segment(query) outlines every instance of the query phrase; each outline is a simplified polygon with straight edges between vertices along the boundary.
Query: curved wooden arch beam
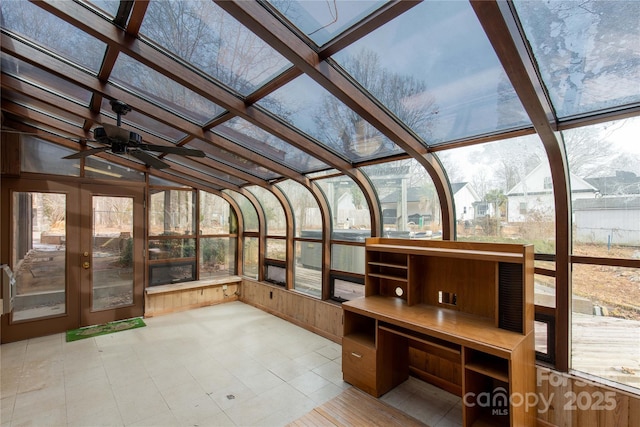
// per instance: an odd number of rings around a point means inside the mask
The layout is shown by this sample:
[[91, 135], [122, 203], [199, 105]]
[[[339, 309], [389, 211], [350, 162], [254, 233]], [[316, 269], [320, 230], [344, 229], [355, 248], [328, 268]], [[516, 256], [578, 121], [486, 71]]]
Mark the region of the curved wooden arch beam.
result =
[[285, 272], [286, 276], [286, 289], [294, 289], [294, 276], [293, 274], [295, 258], [294, 249], [294, 243], [293, 241], [295, 233], [294, 226], [294, 219], [291, 205], [282, 191], [276, 185], [271, 185], [270, 188], [265, 188], [275, 196], [282, 206], [285, 214], [286, 222], [286, 235], [285, 233], [286, 251], [285, 262], [286, 268]]
[[259, 225], [258, 240], [259, 244], [258, 253], [258, 281], [264, 281], [264, 265], [266, 245], [266, 218], [262, 206], [254, 195], [242, 187], [238, 192], [247, 198], [252, 204], [256, 210]]
[[551, 171], [555, 208], [556, 260], [556, 368], [566, 372], [570, 367], [570, 354], [569, 350], [571, 305], [570, 287], [571, 283], [571, 207], [568, 165], [563, 141], [555, 132], [557, 127], [554, 112], [544, 90], [527, 44], [522, 38], [520, 24], [510, 2], [490, 0], [471, 0], [471, 4], [479, 20], [506, 72], [546, 151]]
[[244, 232], [244, 218], [241, 210], [237, 202], [232, 197], [222, 191], [218, 191], [214, 193], [219, 196], [227, 202], [233, 210], [236, 217], [237, 225], [236, 236], [237, 234], [236, 243], [236, 275], [241, 276], [243, 275], [243, 265], [242, 261], [243, 249], [243, 240], [241, 237]]
[[320, 209], [322, 220], [322, 293], [322, 300], [328, 300], [331, 296], [330, 281], [331, 259], [331, 217], [329, 205], [323, 193], [315, 183], [309, 180], [309, 188], [312, 195], [317, 202]]

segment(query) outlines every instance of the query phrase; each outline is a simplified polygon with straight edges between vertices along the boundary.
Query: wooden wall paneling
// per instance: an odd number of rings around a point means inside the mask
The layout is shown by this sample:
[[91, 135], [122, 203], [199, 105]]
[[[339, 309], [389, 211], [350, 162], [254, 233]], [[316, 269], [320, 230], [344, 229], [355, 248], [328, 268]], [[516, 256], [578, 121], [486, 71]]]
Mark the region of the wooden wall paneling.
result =
[[630, 397], [629, 402], [629, 408], [628, 412], [629, 420], [629, 427], [633, 426], [632, 422], [637, 422], [637, 420], [640, 420], [640, 396], [637, 395], [633, 397]]
[[[342, 310], [340, 305], [324, 301], [296, 292], [284, 289], [280, 287], [244, 278], [242, 287], [243, 291], [241, 300], [246, 303], [255, 306], [333, 341], [341, 344], [342, 334]], [[269, 295], [273, 295], [272, 300]]]

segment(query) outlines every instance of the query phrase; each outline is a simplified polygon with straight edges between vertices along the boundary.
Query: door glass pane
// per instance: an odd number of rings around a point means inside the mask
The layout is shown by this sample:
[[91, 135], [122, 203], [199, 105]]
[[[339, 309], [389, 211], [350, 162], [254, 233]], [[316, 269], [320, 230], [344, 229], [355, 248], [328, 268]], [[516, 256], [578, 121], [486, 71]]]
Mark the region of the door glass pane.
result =
[[65, 314], [66, 288], [66, 194], [23, 192], [15, 192], [13, 196], [12, 222], [13, 226], [13, 252], [12, 267], [16, 276], [16, 294], [12, 321], [23, 320]]
[[92, 286], [92, 309], [99, 310], [133, 304], [133, 199], [128, 197], [93, 196], [93, 215]]

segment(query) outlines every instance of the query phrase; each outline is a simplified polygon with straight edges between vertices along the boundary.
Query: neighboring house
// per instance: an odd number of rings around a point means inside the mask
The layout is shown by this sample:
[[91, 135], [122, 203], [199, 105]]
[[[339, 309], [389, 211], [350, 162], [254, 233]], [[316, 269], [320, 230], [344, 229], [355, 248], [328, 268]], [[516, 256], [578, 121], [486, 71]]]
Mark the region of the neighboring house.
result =
[[459, 183], [454, 183], [451, 185], [454, 198], [456, 213], [456, 219], [459, 221], [471, 221], [476, 218], [476, 211], [475, 204], [479, 202], [480, 198], [468, 182], [463, 182]]
[[474, 213], [474, 219], [482, 218], [487, 217], [495, 217], [495, 204], [491, 202], [483, 201], [476, 201], [473, 205]]
[[640, 195], [630, 196], [600, 197], [591, 199], [574, 200], [572, 204], [574, 221], [574, 240], [589, 243], [604, 243], [618, 245], [640, 245]]
[[[554, 205], [553, 186], [549, 166], [541, 163], [521, 181], [506, 193], [507, 199], [507, 221], [511, 223], [524, 222], [530, 214], [537, 213], [553, 217]], [[570, 174], [573, 200], [582, 199], [591, 199], [595, 198], [598, 190], [588, 182], [574, 174]]]
[[596, 188], [597, 188], [601, 196], [634, 195], [640, 195], [640, 178], [634, 172], [620, 171], [616, 171], [615, 176], [600, 177], [594, 178], [585, 178], [585, 180]]
[[[419, 224], [421, 219], [423, 225], [439, 219], [434, 217], [434, 215], [439, 216], [439, 209], [435, 200], [429, 200], [434, 197], [429, 195], [425, 189], [420, 187], [412, 187], [407, 189], [406, 193], [407, 215], [407, 221], [415, 224]], [[474, 203], [478, 202], [480, 199], [468, 182], [454, 183], [451, 185], [453, 194], [457, 220], [473, 220], [475, 217]], [[403, 209], [399, 204], [401, 197], [401, 190], [398, 190], [381, 199], [381, 203], [383, 214], [383, 220], [384, 224], [396, 224], [400, 220], [398, 212]]]
[[[418, 187], [412, 187], [406, 189], [406, 208], [407, 222], [412, 222], [418, 225], [422, 219], [422, 224], [430, 223], [433, 219], [433, 212], [429, 207], [434, 205], [429, 199], [428, 193], [424, 188]], [[391, 193], [381, 199], [381, 205], [384, 225], [395, 225], [401, 220], [400, 216], [402, 211], [402, 191], [399, 189]]]
[[572, 203], [574, 223], [574, 237], [577, 241], [586, 242], [594, 242], [611, 244], [634, 245], [640, 244], [640, 178], [634, 172], [616, 171], [615, 176], [588, 178], [584, 179], [598, 189], [597, 197], [593, 199], [576, 200]]

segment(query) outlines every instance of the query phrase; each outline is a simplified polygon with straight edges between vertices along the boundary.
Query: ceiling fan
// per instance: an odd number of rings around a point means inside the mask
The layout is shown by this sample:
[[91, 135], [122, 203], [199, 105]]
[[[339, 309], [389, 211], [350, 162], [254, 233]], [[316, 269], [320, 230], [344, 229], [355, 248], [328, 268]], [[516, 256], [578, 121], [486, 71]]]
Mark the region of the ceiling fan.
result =
[[205, 153], [201, 150], [193, 149], [177, 146], [169, 146], [149, 144], [143, 143], [142, 138], [138, 133], [121, 128], [121, 116], [126, 115], [131, 109], [126, 103], [116, 100], [111, 100], [110, 102], [112, 109], [117, 115], [117, 125], [104, 124], [100, 127], [93, 130], [95, 140], [100, 143], [106, 146], [88, 149], [62, 158], [67, 159], [79, 159], [102, 152], [109, 151], [114, 154], [128, 154], [143, 162], [147, 165], [157, 169], [161, 169], [170, 167], [169, 165], [148, 152], [182, 155], [183, 156], [205, 157]]

